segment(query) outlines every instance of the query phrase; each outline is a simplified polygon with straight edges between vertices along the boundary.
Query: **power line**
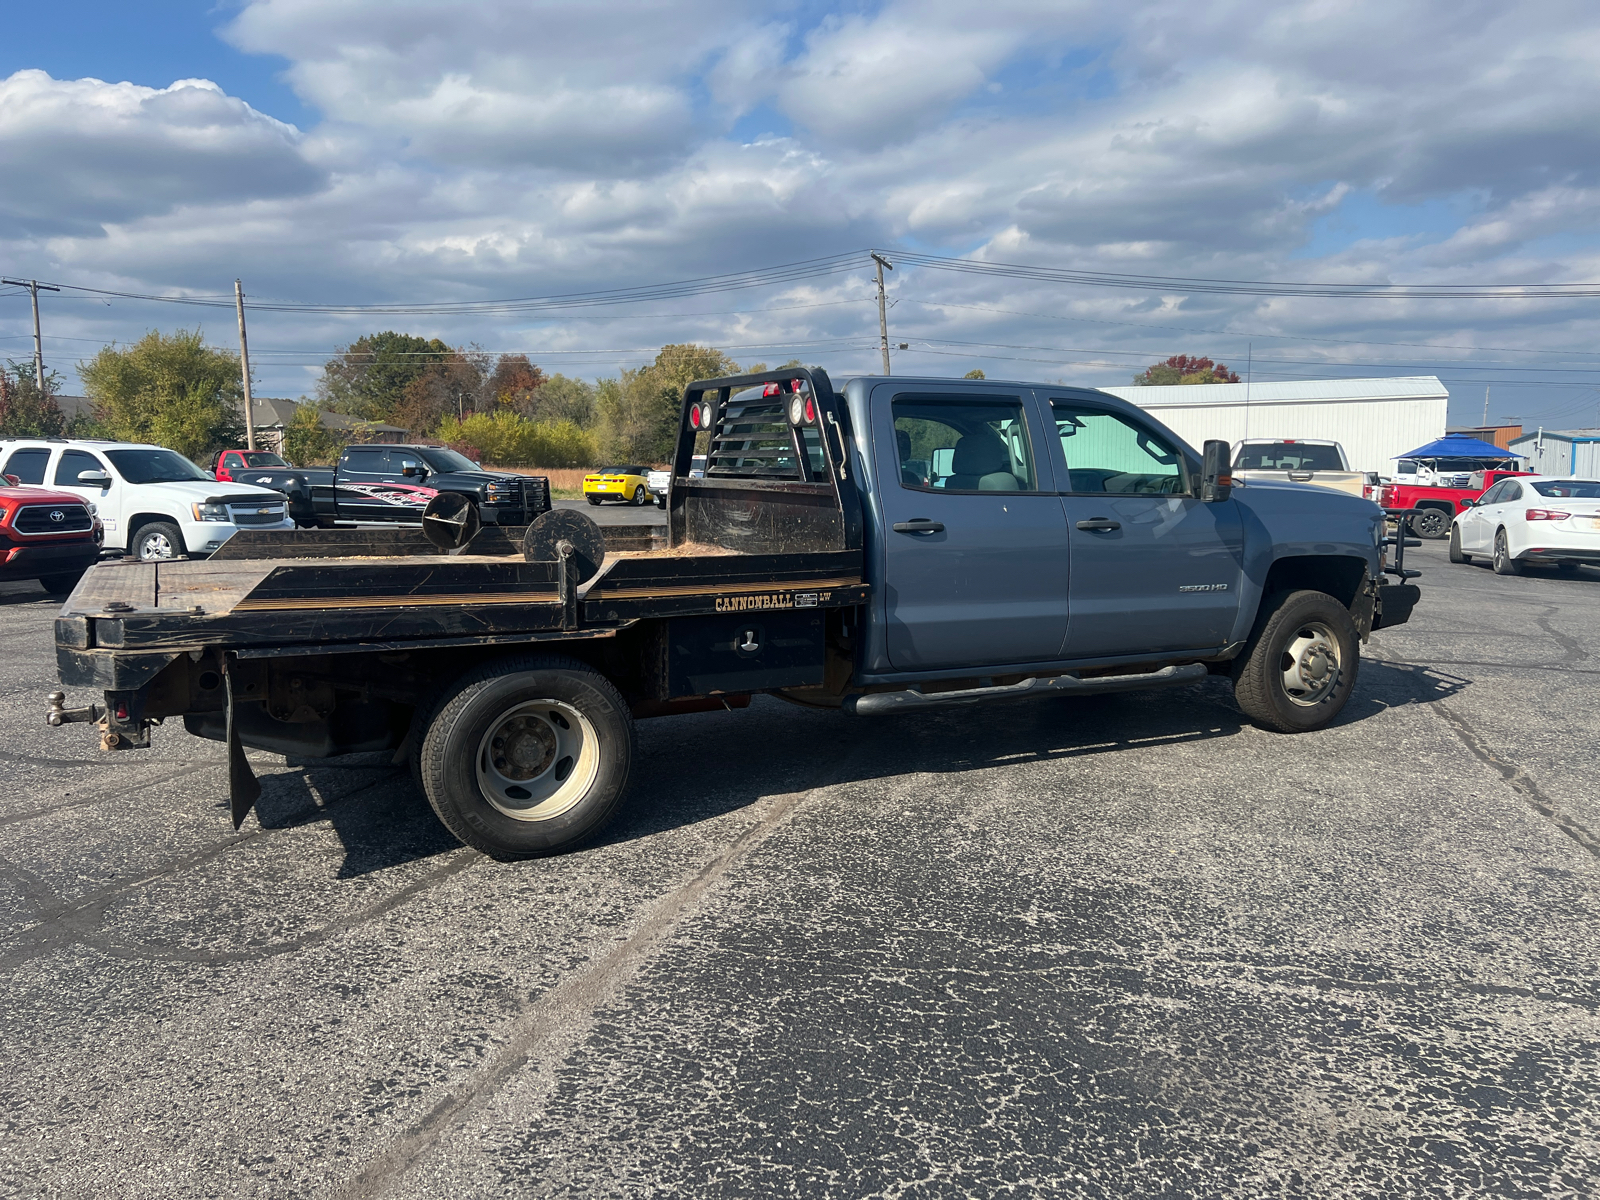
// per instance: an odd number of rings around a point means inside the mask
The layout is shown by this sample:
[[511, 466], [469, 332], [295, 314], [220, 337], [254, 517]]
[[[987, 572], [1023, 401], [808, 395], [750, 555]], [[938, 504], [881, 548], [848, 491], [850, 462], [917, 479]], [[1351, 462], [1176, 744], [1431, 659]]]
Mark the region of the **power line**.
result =
[[1294, 297], [1411, 299], [1487, 298], [1510, 299], [1578, 298], [1600, 296], [1600, 283], [1458, 284], [1354, 284], [1322, 282], [1296, 283], [1114, 273], [1032, 266], [905, 252], [895, 254], [900, 263], [950, 272], [1083, 286], [1212, 294]]

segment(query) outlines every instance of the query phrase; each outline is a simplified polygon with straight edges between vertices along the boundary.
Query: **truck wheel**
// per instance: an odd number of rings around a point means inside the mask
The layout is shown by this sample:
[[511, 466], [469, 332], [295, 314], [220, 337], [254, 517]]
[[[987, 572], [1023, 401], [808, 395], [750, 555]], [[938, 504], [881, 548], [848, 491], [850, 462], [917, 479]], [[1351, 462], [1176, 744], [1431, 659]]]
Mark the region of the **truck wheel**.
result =
[[1263, 727], [1285, 733], [1306, 732], [1328, 726], [1342, 710], [1355, 684], [1359, 666], [1359, 638], [1347, 608], [1327, 593], [1300, 589], [1265, 599], [1256, 631], [1234, 668], [1234, 696], [1246, 715]]
[[71, 592], [82, 577], [83, 571], [73, 571], [64, 573], [42, 576], [39, 581], [47, 593], [56, 594], [66, 594]]
[[140, 527], [130, 547], [131, 553], [141, 561], [161, 561], [175, 558], [187, 552], [180, 528], [174, 522], [154, 521]]
[[1451, 525], [1451, 515], [1440, 509], [1425, 508], [1409, 519], [1413, 531], [1420, 539], [1441, 540], [1447, 536]]
[[517, 656], [484, 665], [448, 689], [432, 717], [420, 749], [419, 764], [424, 791], [443, 824], [463, 842], [503, 861], [570, 850], [598, 831], [615, 812], [627, 781], [634, 748], [632, 717], [620, 694], [602, 675], [575, 659], [553, 656]]
[[1502, 575], [1522, 575], [1525, 566], [1510, 555], [1505, 529], [1501, 528], [1496, 532], [1493, 544], [1492, 566], [1495, 574]]
[[1472, 557], [1468, 554], [1464, 553], [1461, 547], [1460, 529], [1458, 525], [1452, 524], [1449, 535], [1448, 557], [1451, 563], [1462, 564], [1468, 564], [1472, 562]]

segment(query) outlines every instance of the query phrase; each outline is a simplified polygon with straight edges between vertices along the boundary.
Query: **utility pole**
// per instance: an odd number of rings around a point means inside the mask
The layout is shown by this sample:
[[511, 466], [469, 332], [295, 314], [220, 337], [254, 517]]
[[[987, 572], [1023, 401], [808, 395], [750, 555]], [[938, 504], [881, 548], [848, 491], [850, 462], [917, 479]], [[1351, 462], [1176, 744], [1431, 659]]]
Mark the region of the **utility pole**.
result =
[[36, 382], [39, 393], [43, 395], [45, 388], [38, 292], [42, 288], [48, 291], [60, 292], [60, 287], [39, 284], [37, 280], [17, 280], [6, 278], [1, 280], [4, 284], [28, 288], [31, 294], [35, 352]]
[[884, 269], [893, 270], [893, 265], [885, 258], [872, 251], [871, 256], [876, 265], [876, 272], [880, 326], [880, 340], [882, 356], [883, 374], [887, 376], [891, 375], [891, 368], [886, 318], [886, 303], [884, 277]]
[[1486, 428], [1489, 423], [1490, 391], [1490, 386], [1486, 385], [1483, 415], [1483, 424]]
[[253, 407], [250, 368], [248, 354], [245, 314], [243, 302], [242, 281], [236, 277], [235, 285], [236, 303], [241, 353], [247, 450], [252, 451], [256, 450], [253, 416]]

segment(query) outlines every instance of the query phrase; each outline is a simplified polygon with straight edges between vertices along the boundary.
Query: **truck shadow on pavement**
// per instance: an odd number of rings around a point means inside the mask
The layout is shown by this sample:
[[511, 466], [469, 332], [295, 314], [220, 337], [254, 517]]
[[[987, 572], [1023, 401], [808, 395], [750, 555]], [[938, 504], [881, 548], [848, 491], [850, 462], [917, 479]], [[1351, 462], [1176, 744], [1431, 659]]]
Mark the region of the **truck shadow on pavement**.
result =
[[[993, 705], [902, 717], [852, 718], [837, 712], [801, 709], [764, 697], [748, 710], [640, 722], [639, 751], [624, 806], [612, 828], [577, 852], [644, 839], [738, 812], [772, 795], [921, 774], [962, 774], [1009, 763], [1048, 761], [1236, 737], [1246, 726], [1225, 679], [1213, 678], [1193, 686], [1162, 691]], [[262, 830], [276, 833], [328, 822], [346, 852], [337, 876], [350, 879], [454, 851], [460, 845], [441, 825], [405, 770], [389, 766], [387, 754], [293, 761], [283, 771], [261, 770], [262, 793], [254, 812]], [[1378, 717], [1388, 709], [1449, 699], [1468, 682], [1433, 668], [1365, 659], [1357, 688], [1335, 728]]]
[[[1070, 697], [883, 718], [861, 718], [794, 708], [777, 701], [759, 702], [746, 712], [681, 719], [670, 745], [648, 746], [649, 725], [672, 725], [670, 721], [641, 724], [641, 751], [625, 808], [612, 828], [592, 845], [615, 845], [734, 812], [770, 795], [919, 774], [960, 774], [1012, 763], [1060, 760], [1153, 747], [1233, 738], [1248, 727], [1225, 679], [1211, 678], [1191, 687], [1090, 698]], [[1374, 718], [1393, 708], [1449, 699], [1469, 682], [1432, 668], [1364, 659], [1356, 691], [1333, 728]], [[691, 720], [700, 726], [691, 735], [686, 726]]]

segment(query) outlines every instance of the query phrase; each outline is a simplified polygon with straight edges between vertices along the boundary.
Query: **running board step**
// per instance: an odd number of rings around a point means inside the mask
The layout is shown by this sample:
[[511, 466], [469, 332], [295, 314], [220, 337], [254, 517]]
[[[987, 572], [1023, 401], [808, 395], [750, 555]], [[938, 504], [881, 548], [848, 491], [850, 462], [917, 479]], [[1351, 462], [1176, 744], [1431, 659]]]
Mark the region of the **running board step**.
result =
[[943, 692], [927, 693], [915, 689], [850, 696], [844, 700], [844, 710], [859, 715], [879, 715], [1006, 700], [1019, 700], [1071, 694], [1100, 694], [1186, 684], [1199, 681], [1209, 673], [1206, 664], [1195, 663], [1178, 666], [1169, 666], [1146, 674], [1107, 676], [1085, 679], [1067, 674], [1029, 678], [1014, 684]]

